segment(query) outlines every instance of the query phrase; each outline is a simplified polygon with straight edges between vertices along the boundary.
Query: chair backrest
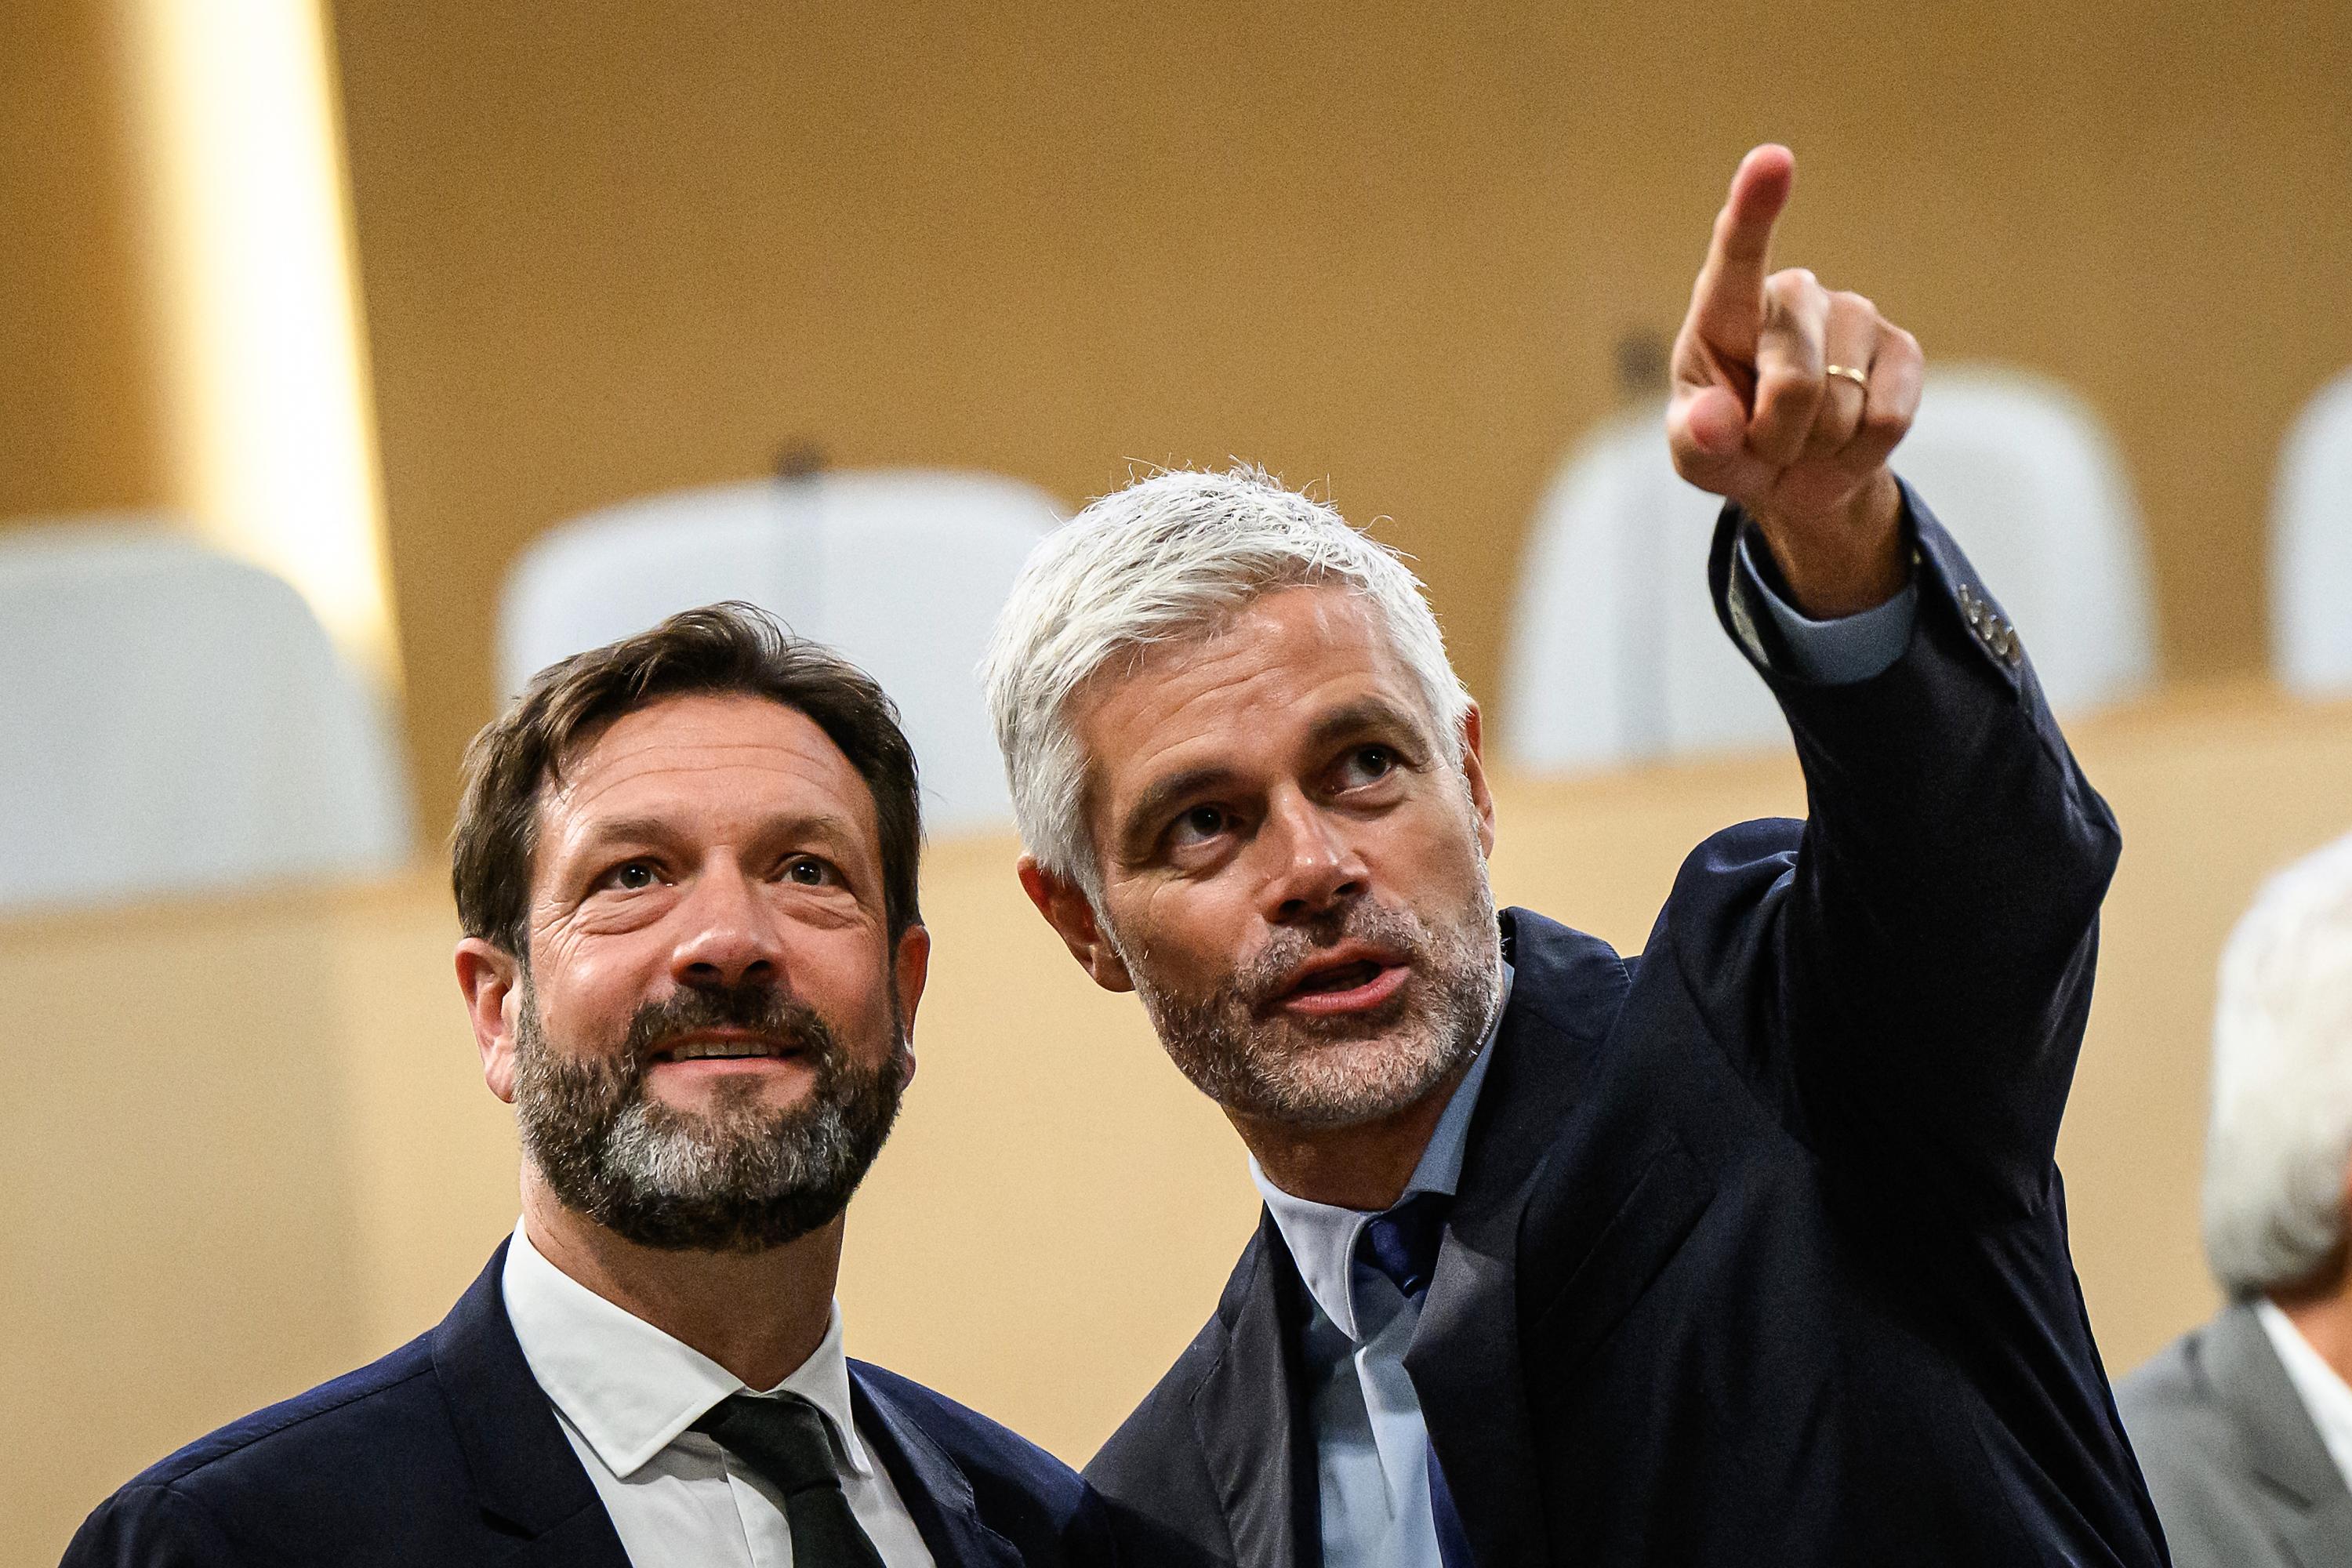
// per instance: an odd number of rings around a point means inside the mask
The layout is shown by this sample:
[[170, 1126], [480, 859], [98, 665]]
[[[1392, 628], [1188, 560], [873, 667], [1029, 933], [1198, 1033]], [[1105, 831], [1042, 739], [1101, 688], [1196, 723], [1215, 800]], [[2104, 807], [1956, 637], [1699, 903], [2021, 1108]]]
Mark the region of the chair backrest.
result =
[[0, 908], [15, 909], [235, 888], [294, 879], [374, 876], [406, 866], [413, 849], [410, 802], [379, 695], [341, 658], [297, 591], [269, 573], [218, 554], [163, 521], [115, 518], [19, 525], [0, 535]]
[[509, 694], [553, 660], [643, 630], [677, 611], [728, 598], [748, 601], [772, 612], [799, 633], [831, 645], [872, 674], [897, 702], [920, 768], [927, 826], [934, 832], [984, 831], [1010, 823], [1009, 794], [976, 674], [994, 621], [1030, 549], [1062, 519], [1053, 499], [1028, 484], [988, 474], [877, 469], [703, 488], [631, 501], [558, 525], [535, 541], [509, 576], [500, 619], [500, 670]]
[[2139, 694], [2157, 679], [2157, 622], [2144, 533], [2126, 468], [2115, 442], [2085, 401], [2055, 382], [2007, 370], [1968, 369], [1930, 375], [1915, 427], [1896, 455], [1895, 465], [1950, 531], [2020, 632], [2052, 709], [2063, 716], [2080, 715]]
[[2274, 672], [2288, 688], [2308, 695], [2340, 695], [2352, 689], [2352, 373], [2345, 374], [2321, 390], [2303, 410], [2282, 448], [2273, 503], [2270, 567], [2272, 656]]
[[1671, 466], [1660, 408], [1630, 413], [1605, 422], [1577, 447], [1539, 504], [1522, 570], [1507, 652], [1500, 731], [1507, 755], [1519, 765], [1552, 771], [1590, 770], [1706, 751], [1769, 745], [1784, 732], [1775, 703], [1718, 627], [1705, 580], [1705, 562], [1721, 502], [1681, 479]]
[[[1578, 447], [1540, 504], [1527, 552], [1506, 661], [1502, 734], [1511, 760], [1529, 767], [1571, 771], [1779, 743], [1785, 732], [1775, 703], [1718, 626], [1706, 586], [1704, 563], [1720, 504], [1674, 474], [1659, 410], [1625, 415], [1603, 424]], [[2116, 449], [2081, 402], [2052, 384], [2010, 373], [1959, 369], [1935, 374], [1895, 465], [1961, 542], [2025, 637], [2053, 706], [2075, 714], [2137, 691], [2154, 676], [2153, 613], [2140, 530]]]

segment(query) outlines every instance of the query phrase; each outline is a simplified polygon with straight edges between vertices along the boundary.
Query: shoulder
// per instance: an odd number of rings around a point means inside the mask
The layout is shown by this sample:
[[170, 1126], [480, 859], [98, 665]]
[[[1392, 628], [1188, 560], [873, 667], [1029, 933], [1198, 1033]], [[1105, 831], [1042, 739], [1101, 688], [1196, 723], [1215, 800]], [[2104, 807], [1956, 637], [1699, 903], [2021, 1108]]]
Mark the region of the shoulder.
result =
[[2178, 1339], [2116, 1385], [2117, 1408], [2161, 1519], [2171, 1534], [2192, 1529], [2210, 1531], [2248, 1513], [2253, 1478], [2243, 1433], [2212, 1385], [2207, 1361], [2210, 1324]]
[[1086, 1510], [1089, 1493], [1085, 1484], [1069, 1466], [1009, 1428], [918, 1383], [871, 1363], [852, 1361], [853, 1372], [870, 1397], [920, 1431], [947, 1454], [972, 1484], [976, 1500], [993, 1529], [1004, 1529], [1004, 1514], [1010, 1510], [1024, 1524], [1066, 1531]]
[[369, 1365], [220, 1428], [159, 1461], [126, 1483], [89, 1519], [67, 1559], [68, 1563], [211, 1561], [205, 1543], [229, 1542], [245, 1520], [279, 1526], [341, 1510], [354, 1473], [401, 1454], [414, 1466], [437, 1440], [448, 1445], [449, 1423], [434, 1379], [429, 1340], [422, 1337]]
[[1216, 1497], [1195, 1423], [1194, 1402], [1210, 1374], [1230, 1349], [1230, 1335], [1223, 1318], [1213, 1318], [1086, 1466], [1086, 1478], [1107, 1504], [1121, 1562], [1155, 1568], [1183, 1568], [1231, 1562], [1233, 1554], [1224, 1512]]
[[1100, 1447], [1087, 1467], [1087, 1479], [1108, 1494], [1160, 1485], [1170, 1464], [1197, 1452], [1192, 1412], [1192, 1399], [1221, 1353], [1227, 1336], [1223, 1324], [1213, 1317]]
[[2203, 1342], [2208, 1330], [2200, 1327], [2176, 1339], [2115, 1385], [2118, 1409], [2137, 1441], [2143, 1430], [2152, 1433], [2186, 1424], [2223, 1418], [2203, 1364]]

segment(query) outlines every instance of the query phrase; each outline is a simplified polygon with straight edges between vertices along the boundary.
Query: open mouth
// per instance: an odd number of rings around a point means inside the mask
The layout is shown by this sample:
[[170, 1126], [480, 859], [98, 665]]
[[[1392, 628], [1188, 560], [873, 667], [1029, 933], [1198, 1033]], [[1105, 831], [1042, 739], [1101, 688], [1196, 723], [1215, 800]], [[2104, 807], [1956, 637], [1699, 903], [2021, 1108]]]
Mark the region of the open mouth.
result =
[[1382, 953], [1359, 952], [1337, 954], [1310, 967], [1276, 998], [1275, 1008], [1295, 1014], [1329, 1016], [1365, 1012], [1388, 1003], [1402, 988], [1411, 974], [1410, 965]]
[[1345, 964], [1311, 974], [1293, 988], [1292, 994], [1316, 994], [1349, 991], [1370, 983], [1381, 973], [1383, 966], [1368, 960]]
[[651, 1059], [656, 1064], [694, 1062], [728, 1063], [748, 1063], [788, 1060], [803, 1055], [800, 1048], [765, 1037], [727, 1035], [696, 1037], [678, 1042], [654, 1054]]

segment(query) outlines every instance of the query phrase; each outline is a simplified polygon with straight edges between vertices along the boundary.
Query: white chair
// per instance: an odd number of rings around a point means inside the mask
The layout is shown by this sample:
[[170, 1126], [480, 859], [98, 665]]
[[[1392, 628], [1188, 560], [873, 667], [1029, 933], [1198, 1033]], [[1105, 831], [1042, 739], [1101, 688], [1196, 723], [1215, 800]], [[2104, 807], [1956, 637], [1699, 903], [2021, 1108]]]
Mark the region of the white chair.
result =
[[[1720, 503], [1674, 475], [1660, 410], [1612, 419], [1578, 447], [1544, 499], [1531, 535], [1507, 654], [1502, 731], [1509, 757], [1524, 766], [1564, 772], [1779, 743], [1785, 730], [1769, 693], [1719, 627], [1706, 587], [1704, 563]], [[1933, 374], [1916, 421], [1894, 463], [1960, 542], [2022, 635], [2053, 708], [2075, 715], [2140, 690], [2155, 675], [2153, 613], [2145, 551], [2127, 483], [2113, 445], [2081, 400], [2053, 384], [2013, 373], [1961, 369]]]
[[1055, 501], [1031, 485], [992, 475], [910, 470], [839, 472], [697, 489], [625, 503], [557, 526], [534, 542], [508, 578], [501, 614], [500, 670], [509, 694], [553, 660], [644, 630], [676, 611], [731, 598], [766, 607], [798, 633], [835, 647], [875, 677], [898, 704], [920, 768], [927, 826], [938, 832], [991, 831], [1010, 822], [1009, 795], [976, 674], [993, 623], [1028, 552], [1062, 518]]
[[2281, 681], [2306, 696], [2340, 695], [2352, 690], [2352, 372], [2325, 386], [2303, 410], [2283, 447], [2275, 486], [2270, 552], [2273, 665]]
[[1614, 417], [1591, 433], [1570, 456], [1538, 507], [1519, 583], [1506, 659], [1501, 733], [1508, 756], [1519, 765], [1549, 771], [1583, 771], [1701, 752], [1770, 745], [1785, 733], [1776, 704], [1717, 626], [1705, 578], [1706, 556], [1721, 502], [1677, 477], [1666, 450], [1663, 406]]
[[306, 603], [280, 578], [222, 555], [159, 521], [121, 518], [20, 525], [0, 534], [0, 907], [12, 910], [235, 888], [291, 879], [373, 876], [406, 866], [413, 844], [409, 801], [383, 708], [373, 689], [341, 659]]
[[1895, 465], [1956, 538], [2020, 633], [2053, 709], [2063, 717], [2084, 714], [2144, 692], [2157, 679], [2156, 614], [2143, 530], [2120, 452], [2095, 414], [2081, 397], [2057, 383], [2011, 371], [1974, 368], [1930, 374], [1916, 426], [1895, 455]]

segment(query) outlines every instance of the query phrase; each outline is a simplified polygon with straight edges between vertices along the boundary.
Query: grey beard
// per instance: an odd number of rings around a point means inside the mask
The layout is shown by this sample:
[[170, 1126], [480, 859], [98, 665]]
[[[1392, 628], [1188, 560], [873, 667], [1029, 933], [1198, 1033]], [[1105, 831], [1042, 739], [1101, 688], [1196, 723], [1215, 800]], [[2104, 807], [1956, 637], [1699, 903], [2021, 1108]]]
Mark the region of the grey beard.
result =
[[[1306, 924], [1284, 929], [1252, 963], [1210, 996], [1187, 997], [1157, 983], [1147, 947], [1129, 952], [1112, 940], [1164, 1047], [1189, 1081], [1227, 1110], [1288, 1125], [1338, 1127], [1374, 1121], [1414, 1103], [1476, 1053], [1502, 990], [1501, 954], [1492, 895], [1483, 876], [1467, 907], [1440, 927], [1365, 899], [1354, 900]], [[1399, 1012], [1365, 1018], [1328, 1021], [1263, 1015], [1287, 976], [1316, 952], [1350, 939], [1365, 940], [1409, 955], [1415, 979]], [[1350, 1052], [1348, 1060], [1320, 1060], [1318, 1047], [1376, 1039], [1382, 1048]]]
[[[522, 1148], [563, 1205], [640, 1245], [665, 1249], [751, 1252], [783, 1245], [826, 1225], [844, 1211], [894, 1123], [912, 1061], [893, 1001], [895, 1046], [888, 1060], [867, 1071], [848, 1061], [825, 1022], [810, 1007], [767, 985], [685, 991], [640, 1009], [616, 1055], [573, 1056], [549, 1045], [527, 974], [518, 1016], [515, 1102]], [[663, 1042], [697, 1029], [724, 1026], [751, 1028], [777, 1037], [805, 1052], [817, 1072], [807, 1101], [781, 1110], [761, 1105], [752, 1085], [722, 1085], [709, 1112], [684, 1111], [648, 1097], [645, 1079]]]

